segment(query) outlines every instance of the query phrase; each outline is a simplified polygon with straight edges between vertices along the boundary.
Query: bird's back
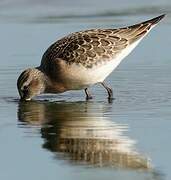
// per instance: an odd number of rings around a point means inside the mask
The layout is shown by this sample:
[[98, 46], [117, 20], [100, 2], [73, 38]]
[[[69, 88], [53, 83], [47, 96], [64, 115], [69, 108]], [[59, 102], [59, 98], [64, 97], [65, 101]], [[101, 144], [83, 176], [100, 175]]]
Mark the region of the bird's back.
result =
[[117, 29], [95, 29], [77, 32], [69, 35], [59, 40], [50, 46], [44, 54], [42, 60], [41, 65], [46, 66], [51, 62], [57, 59], [62, 59], [68, 64], [73, 64], [73, 63], [81, 65], [87, 68], [91, 68], [95, 65], [101, 65], [112, 60], [122, 53], [125, 49], [129, 49], [130, 46], [135, 43], [142, 39], [149, 31], [152, 27], [158, 23], [164, 16], [164, 15], [157, 17], [152, 19], [135, 25]]

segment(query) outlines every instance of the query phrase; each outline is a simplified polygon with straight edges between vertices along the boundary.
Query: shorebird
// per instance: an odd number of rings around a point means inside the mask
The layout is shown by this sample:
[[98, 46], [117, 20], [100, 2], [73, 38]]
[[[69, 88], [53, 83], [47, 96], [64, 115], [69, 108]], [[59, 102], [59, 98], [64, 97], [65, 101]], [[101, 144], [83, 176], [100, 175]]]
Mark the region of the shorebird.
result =
[[77, 32], [71, 34], [62, 38], [51, 45], [46, 51], [43, 55], [40, 66], [39, 67], [31, 68], [24, 70], [19, 77], [17, 83], [18, 90], [20, 95], [21, 99], [28, 101], [32, 99], [33, 97], [43, 93], [62, 93], [66, 91], [73, 90], [85, 90], [86, 95], [86, 99], [91, 99], [92, 97], [88, 89], [92, 85], [99, 83], [107, 90], [108, 96], [109, 99], [113, 99], [113, 94], [112, 89], [107, 86], [104, 81], [106, 78], [119, 64], [137, 45], [148, 33], [165, 15], [161, 15], [147, 21], [130, 26], [116, 29], [94, 29]]

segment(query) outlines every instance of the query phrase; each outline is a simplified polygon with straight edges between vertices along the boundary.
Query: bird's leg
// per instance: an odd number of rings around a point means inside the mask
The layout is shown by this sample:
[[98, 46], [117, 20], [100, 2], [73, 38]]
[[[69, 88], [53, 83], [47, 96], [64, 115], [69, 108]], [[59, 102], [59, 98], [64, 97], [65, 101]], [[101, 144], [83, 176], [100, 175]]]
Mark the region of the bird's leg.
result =
[[86, 89], [85, 87], [86, 99], [87, 100], [92, 99], [93, 98], [89, 92], [87, 87]]
[[106, 89], [108, 94], [108, 98], [109, 100], [113, 100], [114, 98], [113, 97], [113, 93], [112, 89], [107, 86], [106, 86], [104, 82], [102, 82], [101, 85]]

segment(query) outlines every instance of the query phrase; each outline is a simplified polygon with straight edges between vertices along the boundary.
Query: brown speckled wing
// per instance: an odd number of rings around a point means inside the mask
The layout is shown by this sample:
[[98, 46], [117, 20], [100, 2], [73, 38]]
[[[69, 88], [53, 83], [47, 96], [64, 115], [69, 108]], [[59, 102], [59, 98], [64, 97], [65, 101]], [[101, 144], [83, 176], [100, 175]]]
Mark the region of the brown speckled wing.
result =
[[93, 65], [97, 65], [105, 61], [109, 61], [114, 58], [119, 54], [127, 47], [144, 36], [150, 29], [154, 25], [161, 19], [164, 17], [160, 16], [158, 17], [142, 23], [127, 27], [118, 29], [95, 29], [84, 31], [77, 32], [63, 38], [59, 40], [50, 46], [43, 56], [42, 60], [42, 64], [50, 60], [52, 61], [59, 58], [65, 60], [69, 64], [75, 63], [80, 64], [87, 68], [91, 68]]
[[81, 64], [86, 67], [90, 68], [94, 65], [100, 64], [103, 61], [108, 61], [122, 51], [128, 44], [128, 40], [125, 38], [120, 37], [119, 35], [115, 35], [115, 33], [119, 31], [118, 30], [108, 29], [104, 30], [94, 29], [93, 30], [83, 31], [74, 33], [68, 36], [63, 38], [52, 45], [49, 48], [45, 53], [43, 58], [45, 59], [49, 59], [51, 60], [59, 58], [65, 60], [67, 63], [72, 64], [72, 63]]

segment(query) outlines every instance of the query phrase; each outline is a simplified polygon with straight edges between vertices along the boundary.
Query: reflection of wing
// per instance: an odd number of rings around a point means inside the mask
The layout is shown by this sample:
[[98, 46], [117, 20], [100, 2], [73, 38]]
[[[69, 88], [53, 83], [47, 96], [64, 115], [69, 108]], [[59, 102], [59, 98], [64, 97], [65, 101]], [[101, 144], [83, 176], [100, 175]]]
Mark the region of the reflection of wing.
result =
[[135, 146], [135, 141], [123, 134], [127, 131], [127, 125], [117, 124], [111, 121], [108, 117], [104, 117], [104, 112], [106, 112], [110, 106], [104, 104], [98, 103], [43, 103], [33, 102], [25, 103], [25, 102], [20, 104], [19, 108], [18, 115], [20, 121], [25, 121], [29, 125], [35, 126], [36, 125], [41, 126], [41, 134], [45, 141], [43, 147], [53, 152], [58, 155], [59, 151], [62, 158], [61, 153], [63, 153], [63, 157], [69, 157], [73, 162], [90, 164], [91, 165], [98, 166], [103, 167], [101, 166], [115, 167], [137, 169], [142, 169], [146, 170], [150, 169], [150, 167], [148, 159], [144, 157], [136, 151]]
[[[134, 146], [136, 142], [125, 136], [122, 134], [127, 130], [127, 126], [123, 125], [120, 125], [113, 123], [106, 118], [95, 117], [91, 119], [85, 118], [80, 121], [76, 120], [66, 121], [61, 125], [60, 129], [60, 133], [56, 132], [57, 140], [54, 136], [49, 142], [48, 140], [45, 146], [47, 148], [51, 147], [53, 152], [61, 152], [69, 154], [71, 160], [73, 160], [78, 163], [78, 162], [82, 162], [96, 166], [100, 166], [101, 167], [105, 166], [136, 169], [149, 169], [150, 165], [149, 160], [143, 157], [138, 153], [135, 150]], [[43, 133], [45, 136], [43, 137], [48, 137]], [[54, 144], [56, 140], [56, 145]], [[51, 145], [55, 145], [52, 147]]]
[[49, 61], [52, 62], [58, 59], [64, 59], [67, 63], [72, 64], [72, 63], [81, 64], [87, 68], [91, 68], [94, 64], [98, 65], [105, 61], [109, 61], [114, 58], [133, 43], [139, 40], [146, 35], [149, 31], [157, 22], [163, 18], [163, 16], [162, 16], [128, 27], [117, 29], [95, 29], [84, 31], [77, 32], [69, 35], [59, 40], [50, 46], [44, 54], [42, 59], [41, 66], [47, 68], [46, 66], [50, 65]]

